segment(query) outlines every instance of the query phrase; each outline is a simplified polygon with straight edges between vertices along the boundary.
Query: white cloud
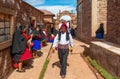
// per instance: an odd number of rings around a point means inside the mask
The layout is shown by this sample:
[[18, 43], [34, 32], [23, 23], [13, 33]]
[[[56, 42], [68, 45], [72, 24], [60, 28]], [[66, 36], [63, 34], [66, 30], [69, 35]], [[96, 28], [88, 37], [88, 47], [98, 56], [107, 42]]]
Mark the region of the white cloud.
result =
[[35, 6], [35, 5], [44, 4], [45, 0], [25, 0], [23, 1], [27, 2], [32, 5]]
[[60, 20], [62, 20], [62, 19], [67, 21], [71, 20], [71, 17], [67, 15], [65, 15], [61, 17]]
[[67, 10], [68, 11], [75, 10], [75, 7], [69, 6], [63, 6], [58, 5], [54, 6], [40, 6], [35, 8], [41, 9], [45, 9], [49, 11], [50, 11], [56, 15], [57, 15], [58, 12], [59, 14], [59, 10], [63, 11]]

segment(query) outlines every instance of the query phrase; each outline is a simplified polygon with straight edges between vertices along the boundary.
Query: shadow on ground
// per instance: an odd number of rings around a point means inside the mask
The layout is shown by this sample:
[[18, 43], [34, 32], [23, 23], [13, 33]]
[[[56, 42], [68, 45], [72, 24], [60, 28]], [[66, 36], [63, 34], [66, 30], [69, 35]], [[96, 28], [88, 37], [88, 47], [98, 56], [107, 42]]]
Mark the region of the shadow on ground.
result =
[[[52, 65], [53, 69], [55, 65], [56, 66], [58, 66], [56, 67], [61, 68], [60, 62], [58, 60], [56, 63], [55, 61]], [[67, 65], [68, 66], [69, 66], [68, 62]]]
[[38, 55], [40, 58], [43, 54], [43, 52], [39, 51], [38, 50]]
[[[35, 59], [31, 58], [33, 59], [29, 59], [23, 62], [23, 68], [28, 69], [30, 69], [34, 67], [33, 64], [33, 60]], [[39, 51], [38, 54], [39, 57], [43, 56], [43, 52]]]
[[33, 59], [30, 59], [23, 62], [23, 68], [28, 69], [33, 68]]

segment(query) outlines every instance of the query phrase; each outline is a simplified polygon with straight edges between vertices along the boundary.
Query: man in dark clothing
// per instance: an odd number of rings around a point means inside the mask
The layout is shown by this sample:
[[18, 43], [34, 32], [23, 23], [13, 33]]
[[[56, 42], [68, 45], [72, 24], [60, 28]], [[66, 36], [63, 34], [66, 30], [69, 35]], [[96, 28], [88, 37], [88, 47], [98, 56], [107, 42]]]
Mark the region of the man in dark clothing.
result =
[[[73, 45], [73, 40], [71, 34], [68, 32], [66, 24], [62, 23], [64, 24], [61, 25], [60, 32], [59, 31], [54, 40], [53, 47], [53, 51], [56, 49], [54, 48], [58, 46], [58, 54], [60, 62], [61, 67], [60, 74], [62, 78], [64, 78], [66, 74], [67, 62], [67, 58], [69, 51], [69, 45], [68, 47], [69, 43], [71, 47], [72, 48], [74, 44]], [[70, 50], [72, 50], [71, 48]]]

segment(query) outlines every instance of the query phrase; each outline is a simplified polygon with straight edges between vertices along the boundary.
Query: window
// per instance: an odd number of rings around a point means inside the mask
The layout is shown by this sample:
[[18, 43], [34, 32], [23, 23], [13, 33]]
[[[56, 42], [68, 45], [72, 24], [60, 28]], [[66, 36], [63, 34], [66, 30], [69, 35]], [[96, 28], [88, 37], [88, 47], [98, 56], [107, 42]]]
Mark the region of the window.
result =
[[10, 15], [0, 14], [0, 44], [2, 42], [10, 39]]

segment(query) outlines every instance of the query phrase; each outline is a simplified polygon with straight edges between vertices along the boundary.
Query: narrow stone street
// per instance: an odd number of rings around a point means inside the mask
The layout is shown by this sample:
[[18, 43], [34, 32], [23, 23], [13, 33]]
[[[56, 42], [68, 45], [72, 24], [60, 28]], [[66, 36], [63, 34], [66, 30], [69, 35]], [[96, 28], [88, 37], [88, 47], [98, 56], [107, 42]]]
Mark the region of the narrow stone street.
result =
[[[54, 50], [50, 50], [55, 39], [55, 37], [58, 33], [58, 40], [59, 48], [64, 49], [68, 49], [68, 43], [70, 43], [71, 47], [73, 46], [72, 37], [75, 38], [74, 43], [73, 52], [69, 52], [67, 63], [67, 71], [65, 79], [120, 79], [120, 0], [55, 0], [0, 0], [0, 79], [61, 79], [61, 76], [64, 77], [65, 73], [64, 74], [65, 67], [61, 67], [64, 69], [60, 77], [60, 65], [58, 57], [58, 51], [51, 53]], [[62, 64], [62, 66], [66, 65], [66, 58], [69, 50], [65, 50], [67, 53], [64, 54], [63, 50], [60, 50], [60, 57], [61, 61], [65, 60]], [[53, 48], [57, 46], [53, 44]], [[62, 33], [63, 37], [60, 37]], [[17, 67], [19, 69], [13, 69]], [[71, 35], [70, 37], [69, 32]], [[25, 73], [24, 71], [25, 68]]]
[[[73, 53], [70, 52], [68, 58], [67, 74], [65, 79], [97, 79], [91, 70], [88, 66], [87, 64], [81, 56], [80, 53], [83, 53], [84, 49], [82, 46], [88, 46], [86, 47], [90, 46], [82, 42], [80, 42], [76, 40], [74, 40], [75, 45]], [[57, 53], [57, 51], [54, 53], [53, 53], [49, 64], [45, 75], [44, 79], [61, 79], [61, 76], [59, 75], [60, 73], [59, 62], [57, 61], [59, 61]]]
[[[92, 71], [88, 66], [87, 64], [81, 56], [80, 54], [84, 52], [84, 47], [82, 46], [88, 46], [86, 47], [90, 46], [82, 42], [75, 40], [74, 41], [75, 45], [74, 50], [72, 53], [70, 51], [68, 58], [67, 73], [66, 78], [64, 79], [84, 79], [82, 78], [87, 79], [97, 79], [93, 72]], [[16, 70], [10, 75], [8, 79], [39, 79], [39, 76], [42, 69], [44, 63], [49, 51], [51, 44], [48, 44], [48, 46], [42, 48], [43, 55], [40, 57], [33, 60], [33, 65], [34, 67], [30, 69], [27, 69], [25, 73], [20, 73], [16, 72]], [[52, 56], [50, 60], [50, 64], [49, 62], [48, 67], [45, 74], [44, 79], [61, 79], [61, 76], [59, 74], [60, 70], [59, 66], [59, 62], [57, 61], [59, 61], [57, 53], [57, 50], [56, 52], [52, 54]]]

